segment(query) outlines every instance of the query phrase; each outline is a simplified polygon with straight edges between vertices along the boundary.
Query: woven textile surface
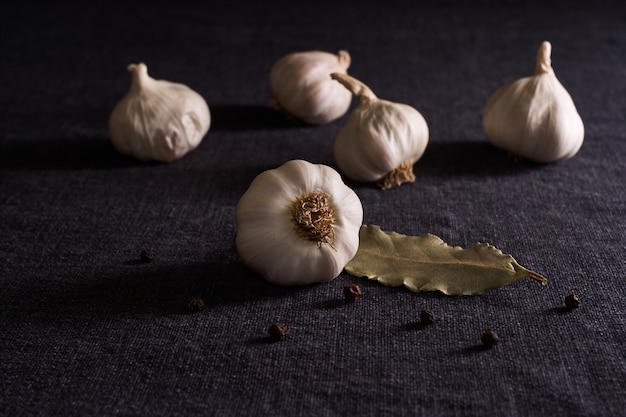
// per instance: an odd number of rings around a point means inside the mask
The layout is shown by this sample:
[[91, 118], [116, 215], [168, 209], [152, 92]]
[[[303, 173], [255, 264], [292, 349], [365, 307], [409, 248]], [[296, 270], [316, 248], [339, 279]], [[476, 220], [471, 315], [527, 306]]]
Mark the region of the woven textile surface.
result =
[[[483, 1], [479, 2], [391, 1], [367, 2], [133, 2], [2, 6], [0, 53], [0, 416], [570, 416], [619, 416], [626, 410], [626, 7], [617, 3]], [[345, 179], [363, 203], [363, 222], [408, 235], [435, 234], [452, 246], [469, 247], [478, 242], [489, 242], [550, 281], [545, 287], [528, 278], [478, 296], [456, 297], [434, 292], [415, 293], [342, 273], [330, 283], [285, 288], [269, 284], [243, 264], [235, 248], [235, 207], [255, 176], [295, 158], [335, 167], [333, 141], [348, 116], [322, 126], [310, 126], [288, 119], [270, 107], [269, 70], [286, 53], [311, 50], [344, 51], [351, 54], [350, 74], [368, 84], [380, 98], [414, 106], [429, 123], [430, 139], [424, 155], [414, 166], [415, 182], [390, 190]], [[585, 125], [585, 141], [574, 158], [545, 165], [511, 157], [485, 140], [481, 125], [483, 108], [490, 94], [503, 84], [534, 73], [536, 50], [544, 39], [552, 43], [552, 62], [556, 75], [572, 97]], [[110, 142], [107, 125], [110, 112], [130, 87], [129, 63], [145, 62], [152, 77], [186, 84], [205, 98], [211, 110], [212, 126], [198, 148], [171, 163], [142, 162], [120, 154]], [[276, 321], [291, 327], [290, 337], [278, 342], [268, 342], [268, 327]], [[343, 286], [358, 283], [364, 296], [353, 304], [343, 301]], [[484, 329], [496, 330], [501, 340], [492, 350], [480, 347]], [[583, 302], [576, 310], [564, 309], [564, 296], [575, 292]], [[429, 308], [438, 316], [435, 325], [420, 326], [419, 314]], [[203, 311], [188, 313], [185, 302], [194, 295], [205, 302]], [[155, 256], [151, 262], [141, 261], [140, 252], [148, 247]]]

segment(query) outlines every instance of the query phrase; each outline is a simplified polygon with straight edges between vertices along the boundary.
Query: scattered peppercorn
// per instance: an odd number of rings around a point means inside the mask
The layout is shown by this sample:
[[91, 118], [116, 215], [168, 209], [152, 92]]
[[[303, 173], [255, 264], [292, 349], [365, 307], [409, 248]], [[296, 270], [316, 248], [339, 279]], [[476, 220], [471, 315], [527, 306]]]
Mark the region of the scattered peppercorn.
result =
[[344, 285], [343, 292], [346, 300], [349, 301], [355, 301], [361, 298], [362, 297], [362, 293], [358, 285], [354, 284], [350, 284], [345, 286]]
[[436, 316], [435, 315], [432, 311], [428, 309], [425, 309], [421, 311], [420, 316], [420, 322], [423, 324], [434, 324], [436, 320]]
[[581, 302], [579, 298], [576, 294], [568, 294], [565, 298], [565, 304], [568, 309], [573, 309], [578, 308]]
[[188, 299], [186, 304], [187, 308], [190, 312], [195, 312], [203, 310], [205, 306], [204, 300], [201, 297], [197, 296], [193, 296]]
[[498, 335], [493, 331], [491, 330], [487, 330], [482, 333], [481, 339], [482, 343], [485, 347], [490, 348], [498, 344], [499, 339]]
[[269, 328], [268, 333], [269, 331], [269, 336], [272, 341], [279, 341], [285, 338], [290, 335], [290, 328], [280, 323], [273, 323]]
[[154, 254], [151, 249], [148, 248], [143, 250], [142, 251], [140, 254], [142, 261], [147, 262], [151, 262], [154, 258]]

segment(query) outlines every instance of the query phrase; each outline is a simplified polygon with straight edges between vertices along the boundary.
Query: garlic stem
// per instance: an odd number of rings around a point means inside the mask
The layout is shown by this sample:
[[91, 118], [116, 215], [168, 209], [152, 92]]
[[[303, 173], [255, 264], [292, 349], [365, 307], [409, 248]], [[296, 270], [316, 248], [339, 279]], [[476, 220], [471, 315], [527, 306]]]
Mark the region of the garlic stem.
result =
[[367, 102], [378, 100], [377, 96], [373, 92], [369, 87], [360, 81], [354, 78], [347, 74], [339, 73], [332, 73], [331, 78], [339, 82], [351, 92], [355, 95], [359, 97]]
[[338, 60], [339, 64], [344, 70], [348, 69], [351, 63], [351, 58], [350, 54], [346, 51], [341, 49], [338, 53]]
[[127, 70], [132, 73], [131, 89], [136, 91], [140, 90], [146, 87], [148, 83], [152, 80], [147, 71], [147, 66], [143, 62], [138, 64], [132, 64], [128, 65]]
[[536, 66], [535, 75], [549, 74], [554, 72], [551, 66], [551, 43], [545, 40], [540, 46], [537, 53]]

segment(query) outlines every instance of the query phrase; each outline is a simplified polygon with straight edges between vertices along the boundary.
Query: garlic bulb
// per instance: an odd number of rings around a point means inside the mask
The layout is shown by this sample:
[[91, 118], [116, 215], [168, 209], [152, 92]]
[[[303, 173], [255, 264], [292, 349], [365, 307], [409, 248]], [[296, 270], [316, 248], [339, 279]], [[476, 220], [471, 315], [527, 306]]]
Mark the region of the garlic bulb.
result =
[[492, 144], [517, 156], [524, 157], [537, 162], [551, 162], [569, 158], [575, 155], [582, 145], [584, 136], [584, 126], [581, 118], [570, 95], [557, 78], [551, 66], [551, 44], [545, 40], [538, 49], [535, 74], [515, 81], [497, 89], [489, 99], [484, 110], [483, 119], [483, 130], [486, 137]]
[[109, 119], [109, 132], [112, 143], [119, 152], [142, 160], [154, 160], [167, 162], [180, 158], [197, 147], [209, 129], [211, 118], [207, 103], [199, 94], [185, 85], [151, 78], [144, 63], [128, 65], [128, 69], [133, 76], [129, 92], [114, 108]]
[[352, 112], [336, 138], [334, 146], [334, 157], [339, 168], [345, 175], [354, 180], [364, 182], [378, 181], [379, 186], [383, 189], [389, 189], [407, 182], [414, 182], [413, 165], [423, 154], [428, 143], [429, 131], [424, 117], [414, 108], [405, 104], [378, 99], [368, 86], [346, 74], [334, 73], [330, 76], [343, 85], [354, 94], [360, 96], [360, 103]]
[[359, 230], [362, 223], [363, 213], [361, 202], [356, 194], [344, 184], [339, 174], [330, 167], [301, 160], [292, 160], [275, 169], [266, 171], [257, 176], [241, 198], [236, 209], [236, 246], [239, 254], [246, 265], [263, 276], [267, 281], [279, 285], [302, 285], [311, 283], [331, 281], [339, 275], [344, 267], [355, 256], [359, 242]]
[[270, 86], [274, 96], [271, 102], [272, 107], [309, 124], [318, 125], [328, 123], [344, 115], [350, 106], [352, 98], [351, 94], [328, 78], [332, 72], [346, 73], [352, 59], [347, 51], [339, 51], [338, 55], [320, 51], [309, 51], [288, 54], [277, 61], [270, 70]]

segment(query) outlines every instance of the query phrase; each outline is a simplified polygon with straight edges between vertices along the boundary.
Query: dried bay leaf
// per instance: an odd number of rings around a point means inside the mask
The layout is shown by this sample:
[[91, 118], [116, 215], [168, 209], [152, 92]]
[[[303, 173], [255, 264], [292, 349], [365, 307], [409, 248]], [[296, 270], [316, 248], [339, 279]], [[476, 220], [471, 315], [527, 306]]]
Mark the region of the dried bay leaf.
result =
[[524, 277], [531, 277], [544, 285], [548, 282], [545, 277], [518, 264], [514, 258], [491, 245], [483, 243], [478, 243], [468, 249], [450, 246], [437, 236], [430, 234], [418, 236], [408, 236], [393, 232], [383, 232], [379, 226], [363, 225], [360, 230], [360, 245], [355, 257], [345, 266], [345, 270], [353, 276], [370, 278], [388, 286], [405, 286], [412, 291], [439, 291], [448, 295], [477, 295], [489, 290], [510, 284]]

